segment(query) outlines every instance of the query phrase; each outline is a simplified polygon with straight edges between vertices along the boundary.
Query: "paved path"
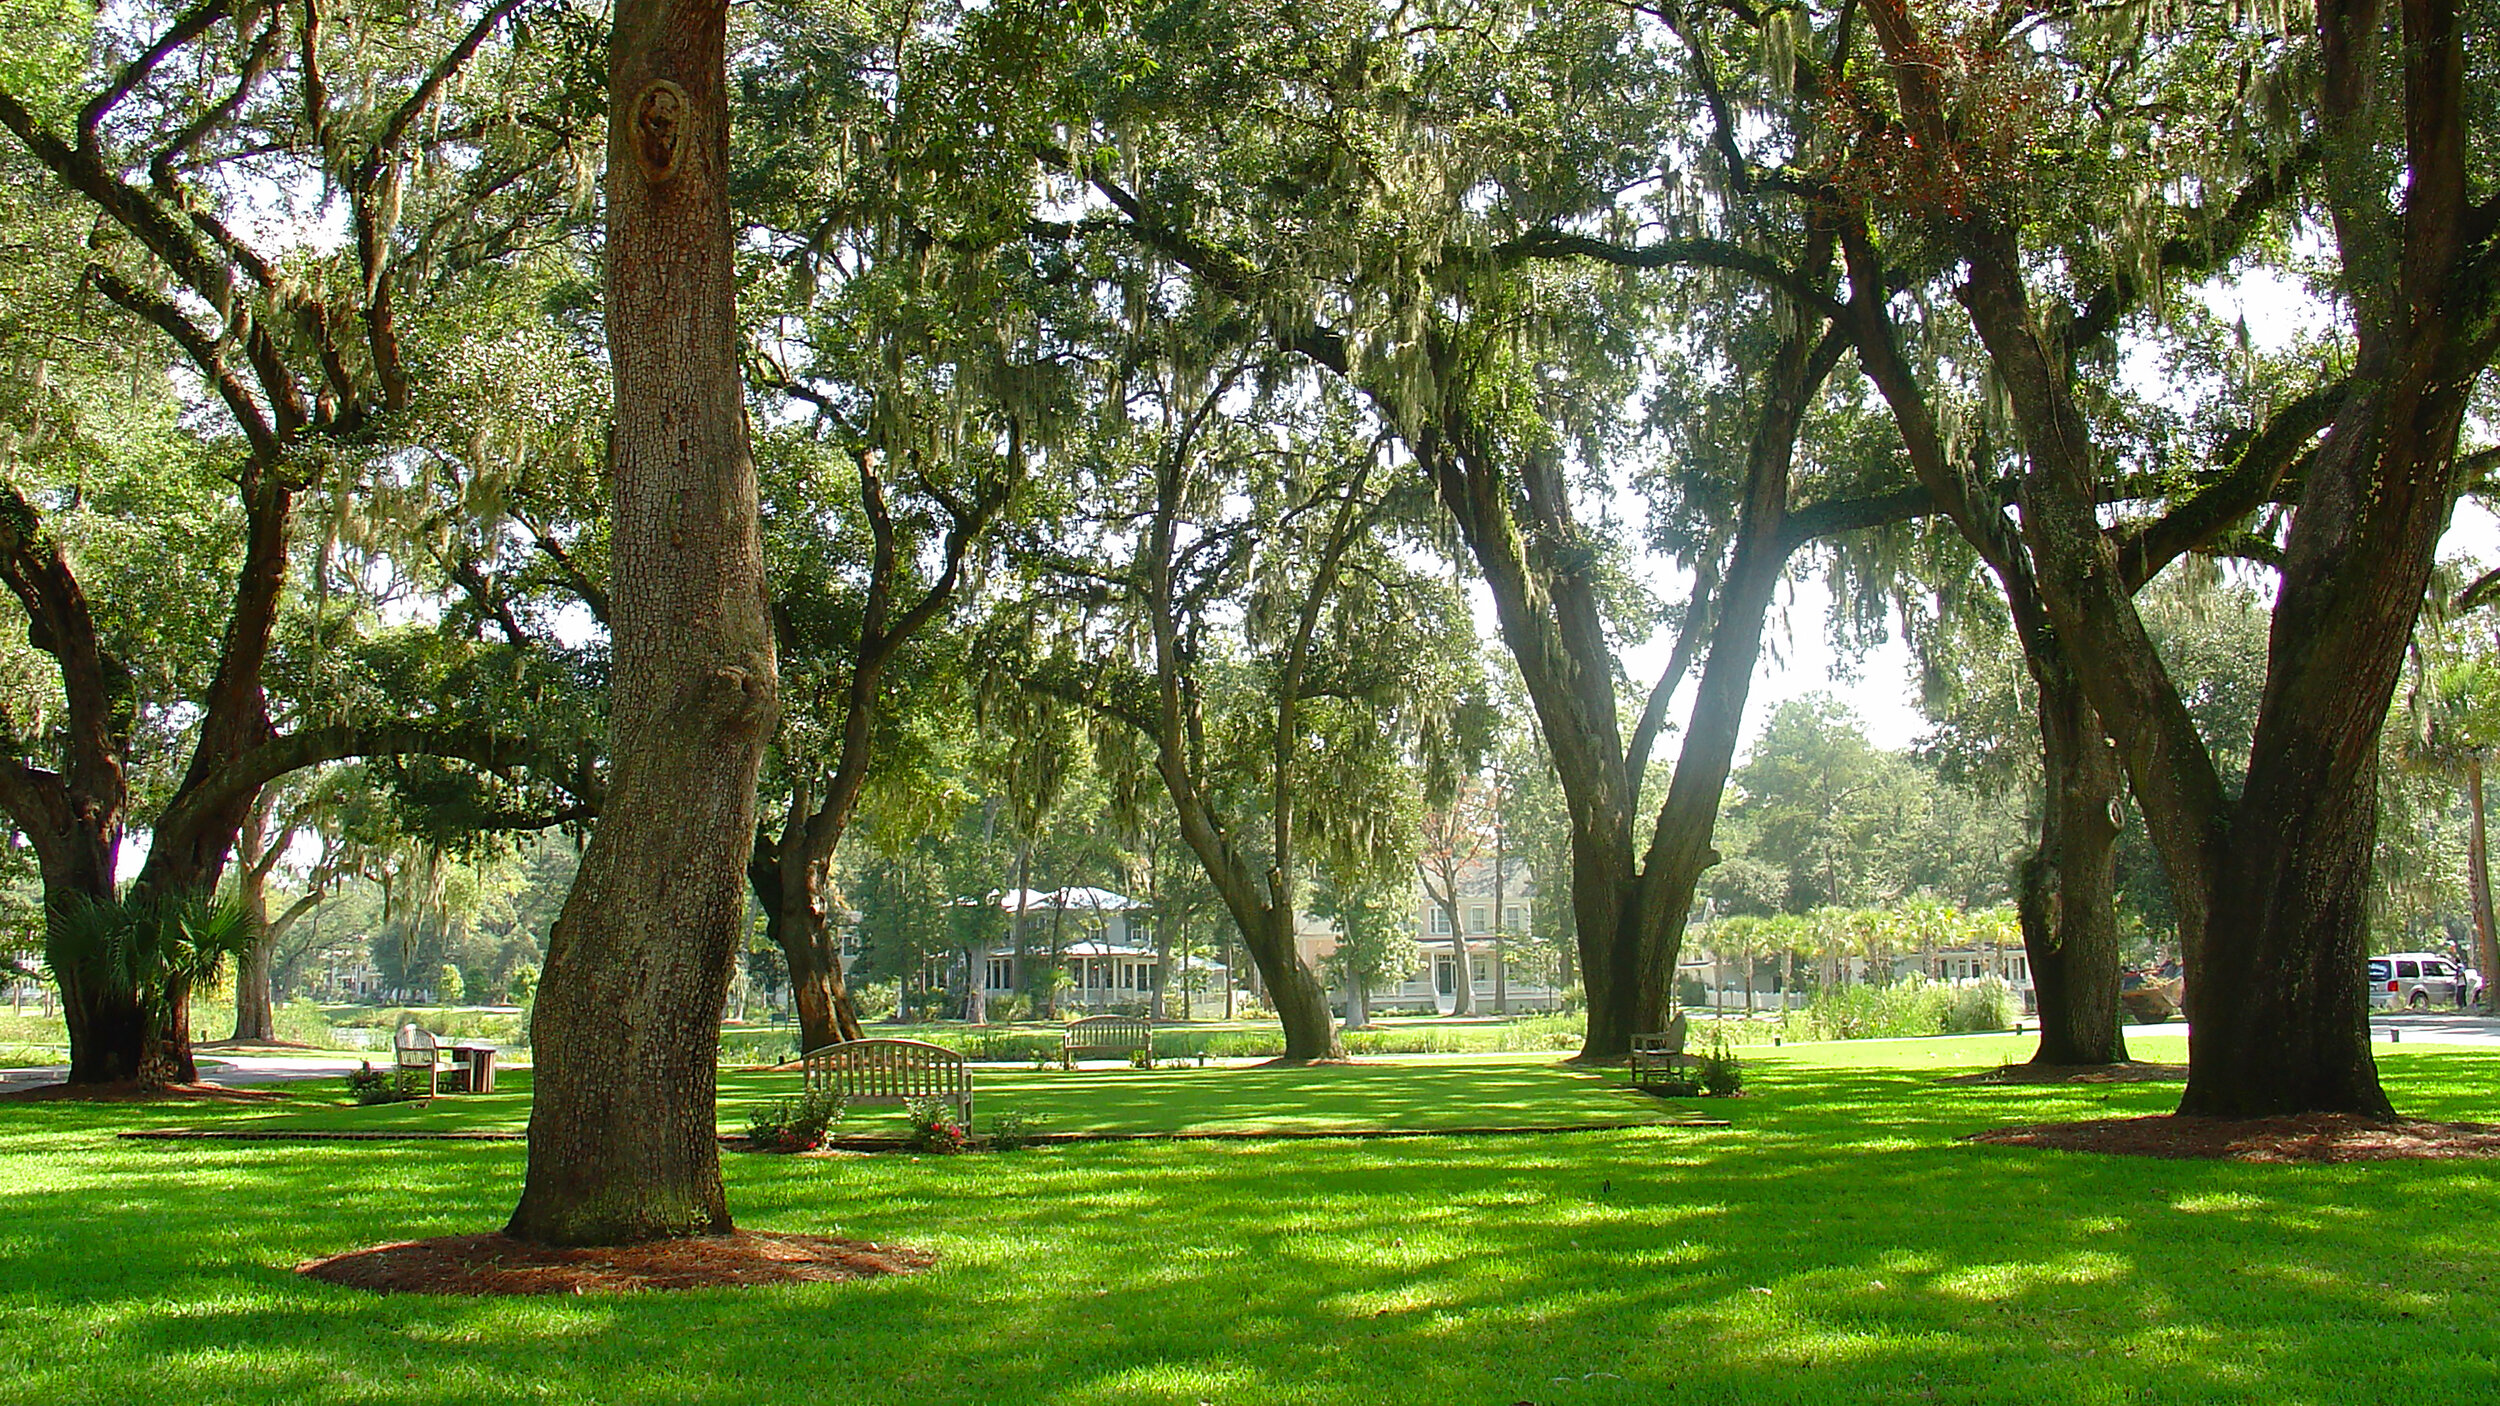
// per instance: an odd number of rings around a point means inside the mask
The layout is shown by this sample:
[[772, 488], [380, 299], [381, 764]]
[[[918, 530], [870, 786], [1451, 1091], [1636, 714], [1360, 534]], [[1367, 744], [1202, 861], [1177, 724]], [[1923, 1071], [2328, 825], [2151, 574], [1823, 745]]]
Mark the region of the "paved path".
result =
[[[204, 1077], [214, 1082], [242, 1085], [295, 1080], [337, 1079], [356, 1068], [360, 1057], [343, 1055], [231, 1055], [204, 1052], [196, 1059]], [[2500, 1047], [2500, 1018], [2454, 1013], [2374, 1013], [2371, 1020], [2374, 1045], [2399, 1044]], [[0, 1068], [0, 1090], [62, 1081], [67, 1066]], [[2188, 1026], [2177, 1022], [2126, 1027], [2128, 1038], [2186, 1035]], [[1451, 1055], [1453, 1062], [1486, 1056]], [[1541, 1057], [1541, 1051], [1523, 1057]]]
[[[195, 1058], [203, 1079], [211, 1082], [238, 1085], [296, 1080], [337, 1079], [358, 1067], [359, 1057], [335, 1055], [279, 1056], [201, 1053]], [[64, 1081], [68, 1066], [0, 1068], [0, 1089], [13, 1089]]]

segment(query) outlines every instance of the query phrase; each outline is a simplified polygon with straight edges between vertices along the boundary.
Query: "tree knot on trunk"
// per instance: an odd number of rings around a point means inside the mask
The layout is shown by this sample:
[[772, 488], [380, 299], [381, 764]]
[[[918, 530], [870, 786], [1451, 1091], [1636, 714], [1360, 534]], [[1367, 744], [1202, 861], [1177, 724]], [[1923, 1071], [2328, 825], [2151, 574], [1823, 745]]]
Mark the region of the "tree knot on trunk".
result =
[[702, 676], [686, 697], [685, 715], [739, 735], [770, 728], [777, 713], [777, 677], [768, 660], [722, 666]]
[[691, 114], [691, 103], [683, 87], [670, 80], [658, 78], [645, 86], [634, 101], [631, 120], [631, 143], [646, 182], [655, 186], [670, 180], [679, 169], [685, 144], [685, 128]]

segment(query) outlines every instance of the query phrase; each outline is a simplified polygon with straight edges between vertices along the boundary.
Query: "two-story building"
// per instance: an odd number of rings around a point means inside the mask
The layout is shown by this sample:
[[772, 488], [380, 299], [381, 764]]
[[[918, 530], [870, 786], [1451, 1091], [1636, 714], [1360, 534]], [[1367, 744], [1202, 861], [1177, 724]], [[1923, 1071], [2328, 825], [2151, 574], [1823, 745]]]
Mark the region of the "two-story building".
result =
[[[1492, 859], [1478, 858], [1457, 867], [1453, 902], [1444, 903], [1418, 877], [1412, 933], [1419, 953], [1415, 965], [1400, 979], [1367, 992], [1368, 1008], [1449, 1014], [1458, 1008], [1460, 983], [1465, 981], [1478, 1014], [1548, 1011], [1560, 1007], [1563, 993], [1537, 974], [1546, 964], [1520, 964], [1511, 959], [1529, 935], [1538, 893], [1531, 873], [1515, 859], [1505, 866], [1497, 910]], [[1338, 944], [1336, 925], [1305, 913], [1297, 926], [1296, 941], [1305, 962], [1325, 976]], [[1332, 994], [1341, 1006], [1349, 997], [1340, 980], [1332, 982]]]

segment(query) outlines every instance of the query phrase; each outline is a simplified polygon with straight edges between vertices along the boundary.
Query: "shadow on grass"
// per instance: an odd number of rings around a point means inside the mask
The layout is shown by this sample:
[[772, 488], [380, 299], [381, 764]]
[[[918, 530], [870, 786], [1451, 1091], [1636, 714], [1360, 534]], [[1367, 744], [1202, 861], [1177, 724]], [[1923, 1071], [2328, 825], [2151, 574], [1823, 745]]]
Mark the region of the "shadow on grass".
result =
[[[2169, 1163], [1956, 1145], [1957, 1135], [1994, 1124], [2164, 1110], [2174, 1090], [1936, 1087], [1929, 1071], [1764, 1062], [1729, 1132], [1652, 1131], [1446, 1142], [1092, 1146], [982, 1158], [732, 1159], [732, 1200], [746, 1226], [931, 1245], [945, 1257], [935, 1275], [871, 1284], [554, 1303], [372, 1298], [297, 1281], [293, 1262], [372, 1240], [480, 1229], [500, 1219], [517, 1187], [522, 1151], [495, 1145], [131, 1145], [108, 1136], [130, 1119], [197, 1120], [198, 1111], [28, 1110], [0, 1119], [0, 1166], [13, 1190], [0, 1245], [0, 1307], [46, 1342], [19, 1357], [25, 1399], [747, 1402], [849, 1400], [866, 1403], [1918, 1401], [2482, 1401], [2494, 1397], [2500, 1344], [2485, 1253], [2460, 1235], [2500, 1214], [2500, 1188], [2486, 1169], [2430, 1164], [2298, 1168]], [[2399, 1104], [2426, 1117], [2489, 1113], [2500, 1057], [2406, 1057], [2386, 1061]], [[1319, 1080], [1267, 1091], [1300, 1117], [1345, 1088]], [[1544, 1096], [1495, 1067], [1480, 1101], [1531, 1103]], [[1465, 1092], [1458, 1080], [1428, 1081], [1405, 1117]], [[1093, 1098], [1145, 1097], [1150, 1086], [1107, 1074]]]

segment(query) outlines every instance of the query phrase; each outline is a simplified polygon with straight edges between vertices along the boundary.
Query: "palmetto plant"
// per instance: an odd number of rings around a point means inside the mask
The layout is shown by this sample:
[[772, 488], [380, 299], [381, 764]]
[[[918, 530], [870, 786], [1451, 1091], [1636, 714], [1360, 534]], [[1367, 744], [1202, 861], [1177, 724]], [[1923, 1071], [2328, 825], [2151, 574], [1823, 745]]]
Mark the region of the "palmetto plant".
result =
[[55, 910], [46, 926], [45, 959], [56, 980], [68, 980], [134, 997], [152, 1020], [162, 1021], [191, 986], [215, 980], [227, 958], [245, 953], [254, 937], [245, 909], [238, 903], [175, 895], [132, 899], [81, 899]]

